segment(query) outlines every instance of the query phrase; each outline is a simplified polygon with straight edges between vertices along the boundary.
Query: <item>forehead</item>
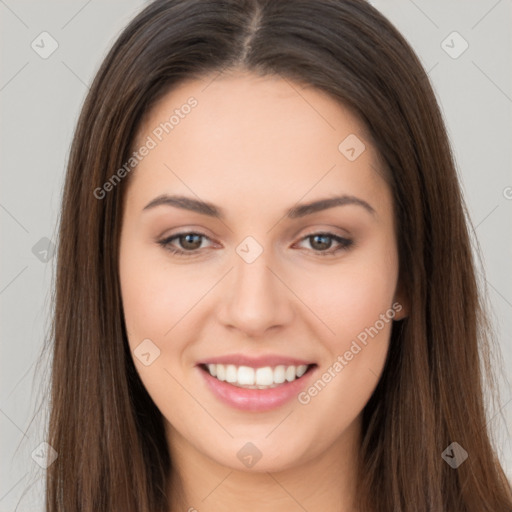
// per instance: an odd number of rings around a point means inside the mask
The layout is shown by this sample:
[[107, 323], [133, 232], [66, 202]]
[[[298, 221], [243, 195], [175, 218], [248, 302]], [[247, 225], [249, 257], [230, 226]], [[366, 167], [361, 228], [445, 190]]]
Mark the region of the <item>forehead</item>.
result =
[[383, 180], [376, 171], [380, 166], [379, 159], [367, 135], [366, 127], [351, 110], [322, 91], [278, 76], [257, 76], [246, 72], [222, 76], [213, 75], [182, 83], [164, 96], [152, 109], [139, 128], [134, 148], [142, 147], [150, 138], [153, 147], [137, 166], [132, 178], [137, 194], [147, 197], [161, 193], [189, 192], [218, 204], [226, 199], [226, 190], [232, 202], [237, 198], [250, 198], [261, 203], [297, 201], [306, 194], [312, 196], [327, 192], [360, 194], [378, 192]]

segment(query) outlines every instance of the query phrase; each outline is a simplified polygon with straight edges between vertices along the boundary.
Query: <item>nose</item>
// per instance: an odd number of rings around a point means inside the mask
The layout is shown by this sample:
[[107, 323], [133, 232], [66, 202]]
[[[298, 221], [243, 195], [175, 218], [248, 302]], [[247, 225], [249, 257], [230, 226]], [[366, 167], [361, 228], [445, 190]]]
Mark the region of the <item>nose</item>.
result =
[[292, 320], [293, 316], [292, 293], [289, 285], [283, 278], [270, 260], [269, 251], [264, 251], [253, 263], [248, 263], [236, 254], [234, 260], [234, 268], [224, 280], [218, 312], [220, 320], [225, 327], [238, 330], [247, 337], [254, 338], [264, 337], [270, 329], [287, 326]]

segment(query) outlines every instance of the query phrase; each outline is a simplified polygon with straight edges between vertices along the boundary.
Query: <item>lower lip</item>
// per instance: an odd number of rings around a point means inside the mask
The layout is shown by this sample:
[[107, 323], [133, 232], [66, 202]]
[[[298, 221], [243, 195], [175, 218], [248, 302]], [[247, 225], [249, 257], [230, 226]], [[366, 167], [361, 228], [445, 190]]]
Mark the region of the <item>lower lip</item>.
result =
[[206, 370], [198, 367], [209, 388], [216, 397], [229, 406], [242, 410], [260, 412], [278, 408], [296, 397], [306, 386], [316, 368], [316, 367], [311, 368], [301, 377], [291, 382], [286, 382], [274, 388], [262, 389], [253, 389], [241, 388], [211, 376]]

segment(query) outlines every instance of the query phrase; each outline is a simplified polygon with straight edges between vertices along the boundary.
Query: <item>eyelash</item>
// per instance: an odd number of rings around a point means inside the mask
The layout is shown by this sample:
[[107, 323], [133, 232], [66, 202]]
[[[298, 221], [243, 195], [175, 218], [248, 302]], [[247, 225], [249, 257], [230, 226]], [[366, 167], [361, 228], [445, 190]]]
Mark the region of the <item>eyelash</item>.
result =
[[[314, 232], [302, 238], [301, 241], [311, 238], [315, 236], [321, 236], [333, 239], [341, 245], [334, 249], [329, 249], [325, 251], [312, 251], [322, 257], [332, 256], [341, 251], [347, 251], [353, 246], [354, 242], [353, 240], [341, 237], [332, 233], [326, 232]], [[196, 235], [208, 239], [210, 238], [201, 232], [181, 232], [159, 241], [157, 243], [170, 253], [179, 257], [194, 257], [200, 249], [190, 250], [188, 251], [176, 248], [170, 245], [173, 240], [185, 235]]]

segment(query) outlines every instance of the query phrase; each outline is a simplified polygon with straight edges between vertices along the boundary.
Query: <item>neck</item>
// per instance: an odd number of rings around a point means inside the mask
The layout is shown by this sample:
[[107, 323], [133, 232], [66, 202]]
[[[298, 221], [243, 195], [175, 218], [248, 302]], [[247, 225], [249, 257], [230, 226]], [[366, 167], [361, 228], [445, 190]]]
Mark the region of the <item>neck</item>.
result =
[[174, 429], [169, 428], [168, 433], [173, 471], [169, 484], [170, 512], [231, 512], [235, 510], [244, 510], [244, 512], [281, 512], [285, 510], [335, 512], [357, 512], [355, 501], [356, 480], [360, 439], [360, 421], [356, 420], [328, 450], [314, 458], [293, 466], [273, 472], [248, 470], [242, 471], [219, 464], [213, 459], [198, 451]]

